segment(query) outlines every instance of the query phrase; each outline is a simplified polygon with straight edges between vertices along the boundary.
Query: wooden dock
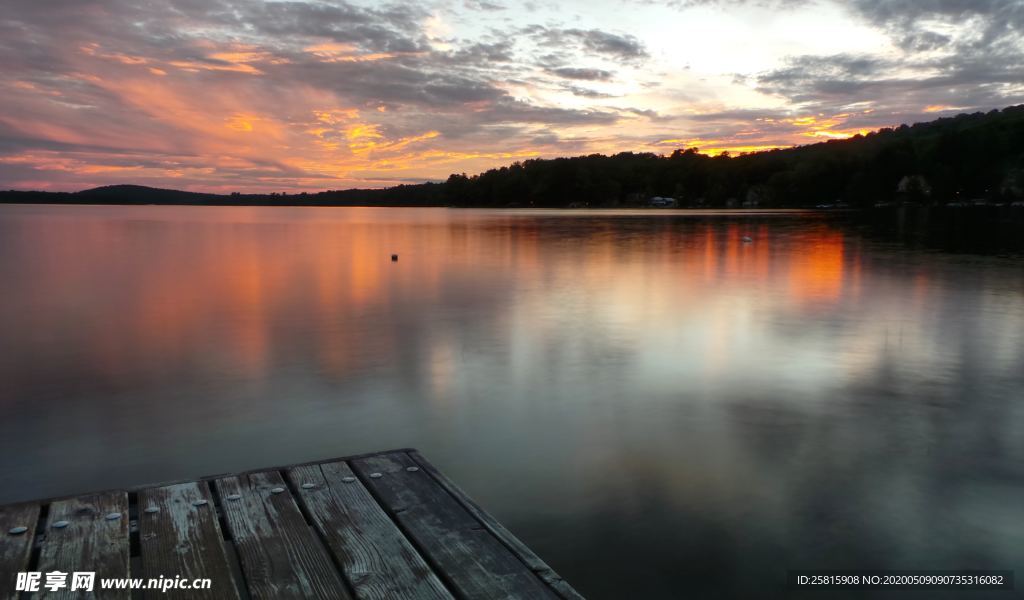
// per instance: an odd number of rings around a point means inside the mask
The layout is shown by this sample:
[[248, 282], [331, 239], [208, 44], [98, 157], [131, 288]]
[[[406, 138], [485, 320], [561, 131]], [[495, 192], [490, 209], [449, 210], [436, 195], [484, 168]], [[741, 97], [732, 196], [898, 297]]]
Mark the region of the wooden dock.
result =
[[[574, 589], [415, 450], [407, 449], [110, 492], [0, 506], [0, 598], [205, 598], [221, 600], [310, 598], [375, 600], [394, 599], [582, 599]], [[160, 579], [211, 580], [210, 589], [135, 590], [99, 589], [101, 578]], [[46, 573], [96, 572], [94, 593], [45, 589]], [[39, 591], [29, 594], [15, 591], [17, 572], [42, 572]]]

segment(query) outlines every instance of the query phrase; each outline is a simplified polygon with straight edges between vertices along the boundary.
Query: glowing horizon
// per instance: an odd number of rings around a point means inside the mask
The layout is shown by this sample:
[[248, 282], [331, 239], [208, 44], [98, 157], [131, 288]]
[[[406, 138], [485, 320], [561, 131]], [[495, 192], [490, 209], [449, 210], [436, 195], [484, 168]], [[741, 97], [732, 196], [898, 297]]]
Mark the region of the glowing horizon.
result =
[[452, 173], [475, 173], [523, 159], [629, 151], [668, 154], [678, 148], [697, 147], [706, 154], [751, 152], [846, 138], [873, 130], [976, 110], [999, 108], [1024, 101], [1024, 87], [1015, 67], [1024, 57], [1024, 12], [1011, 0], [954, 3], [865, 0], [691, 0], [504, 4], [481, 0], [443, 0], [401, 5], [350, 1], [239, 2], [178, 0], [144, 5], [126, 0], [12, 0], [0, 21], [0, 92], [0, 189], [74, 190], [119, 183], [212, 192], [316, 191], [442, 180]]

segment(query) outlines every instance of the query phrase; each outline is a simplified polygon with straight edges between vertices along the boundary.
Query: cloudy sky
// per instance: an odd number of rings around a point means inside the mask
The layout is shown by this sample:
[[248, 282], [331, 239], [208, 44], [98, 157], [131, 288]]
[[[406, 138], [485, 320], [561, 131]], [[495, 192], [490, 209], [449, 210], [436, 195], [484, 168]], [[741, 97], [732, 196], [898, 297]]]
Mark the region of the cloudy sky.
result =
[[72, 190], [120, 182], [209, 191], [288, 191], [373, 187], [446, 178], [452, 171], [469, 173], [527, 158], [632, 151], [669, 153], [675, 148], [696, 146], [709, 153], [748, 151], [845, 137], [870, 129], [1024, 102], [1024, 3], [1019, 0], [592, 0], [581, 1], [439, 0], [393, 4], [355, 0], [3, 0], [0, 19], [0, 188]]

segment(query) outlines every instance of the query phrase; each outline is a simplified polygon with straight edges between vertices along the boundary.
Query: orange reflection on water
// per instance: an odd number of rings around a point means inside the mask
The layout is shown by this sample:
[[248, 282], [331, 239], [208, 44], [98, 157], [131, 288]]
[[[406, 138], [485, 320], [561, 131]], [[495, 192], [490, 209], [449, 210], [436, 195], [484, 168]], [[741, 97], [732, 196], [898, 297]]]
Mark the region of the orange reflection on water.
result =
[[[316, 364], [327, 377], [339, 379], [371, 366], [432, 356], [423, 371], [435, 374], [438, 393], [446, 389], [460, 359], [458, 339], [447, 335], [444, 349], [431, 349], [434, 323], [425, 314], [472, 325], [479, 333], [509, 339], [519, 331], [561, 331], [570, 320], [581, 340], [595, 334], [632, 337], [696, 321], [711, 324], [709, 346], [727, 362], [731, 339], [739, 339], [754, 307], [807, 303], [825, 306], [840, 300], [847, 272], [843, 233], [825, 224], [803, 226], [797, 236], [782, 236], [771, 222], [692, 217], [617, 218], [614, 213], [537, 213], [378, 209], [255, 209], [176, 207], [68, 207], [58, 218], [26, 217], [9, 243], [21, 245], [10, 256], [33, 257], [18, 279], [15, 301], [28, 307], [6, 326], [27, 338], [26, 356], [74, 359], [75, 366], [113, 380], [153, 368], [169, 377], [178, 370], [224, 371], [251, 378], [265, 377], [281, 365]], [[70, 344], [77, 352], [55, 352], [49, 343]]]
[[797, 246], [793, 248], [788, 260], [790, 288], [795, 299], [812, 302], [836, 301], [842, 293], [844, 278], [844, 241], [842, 233], [824, 227], [807, 234]]

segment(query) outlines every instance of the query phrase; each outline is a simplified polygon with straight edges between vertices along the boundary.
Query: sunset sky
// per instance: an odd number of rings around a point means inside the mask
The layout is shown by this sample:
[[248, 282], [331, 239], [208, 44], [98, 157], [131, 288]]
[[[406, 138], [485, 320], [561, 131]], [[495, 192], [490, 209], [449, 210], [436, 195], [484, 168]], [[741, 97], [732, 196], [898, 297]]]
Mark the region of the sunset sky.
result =
[[528, 158], [628, 151], [666, 153], [694, 145], [707, 152], [740, 152], [840, 138], [882, 127], [1024, 102], [1024, 3], [1019, 0], [603, 0], [573, 1], [441, 0], [399, 4], [334, 0], [275, 2], [227, 0], [3, 0], [0, 23], [0, 189], [75, 190], [118, 182], [203, 191], [294, 191], [386, 186], [446, 178], [451, 172], [474, 172]]

